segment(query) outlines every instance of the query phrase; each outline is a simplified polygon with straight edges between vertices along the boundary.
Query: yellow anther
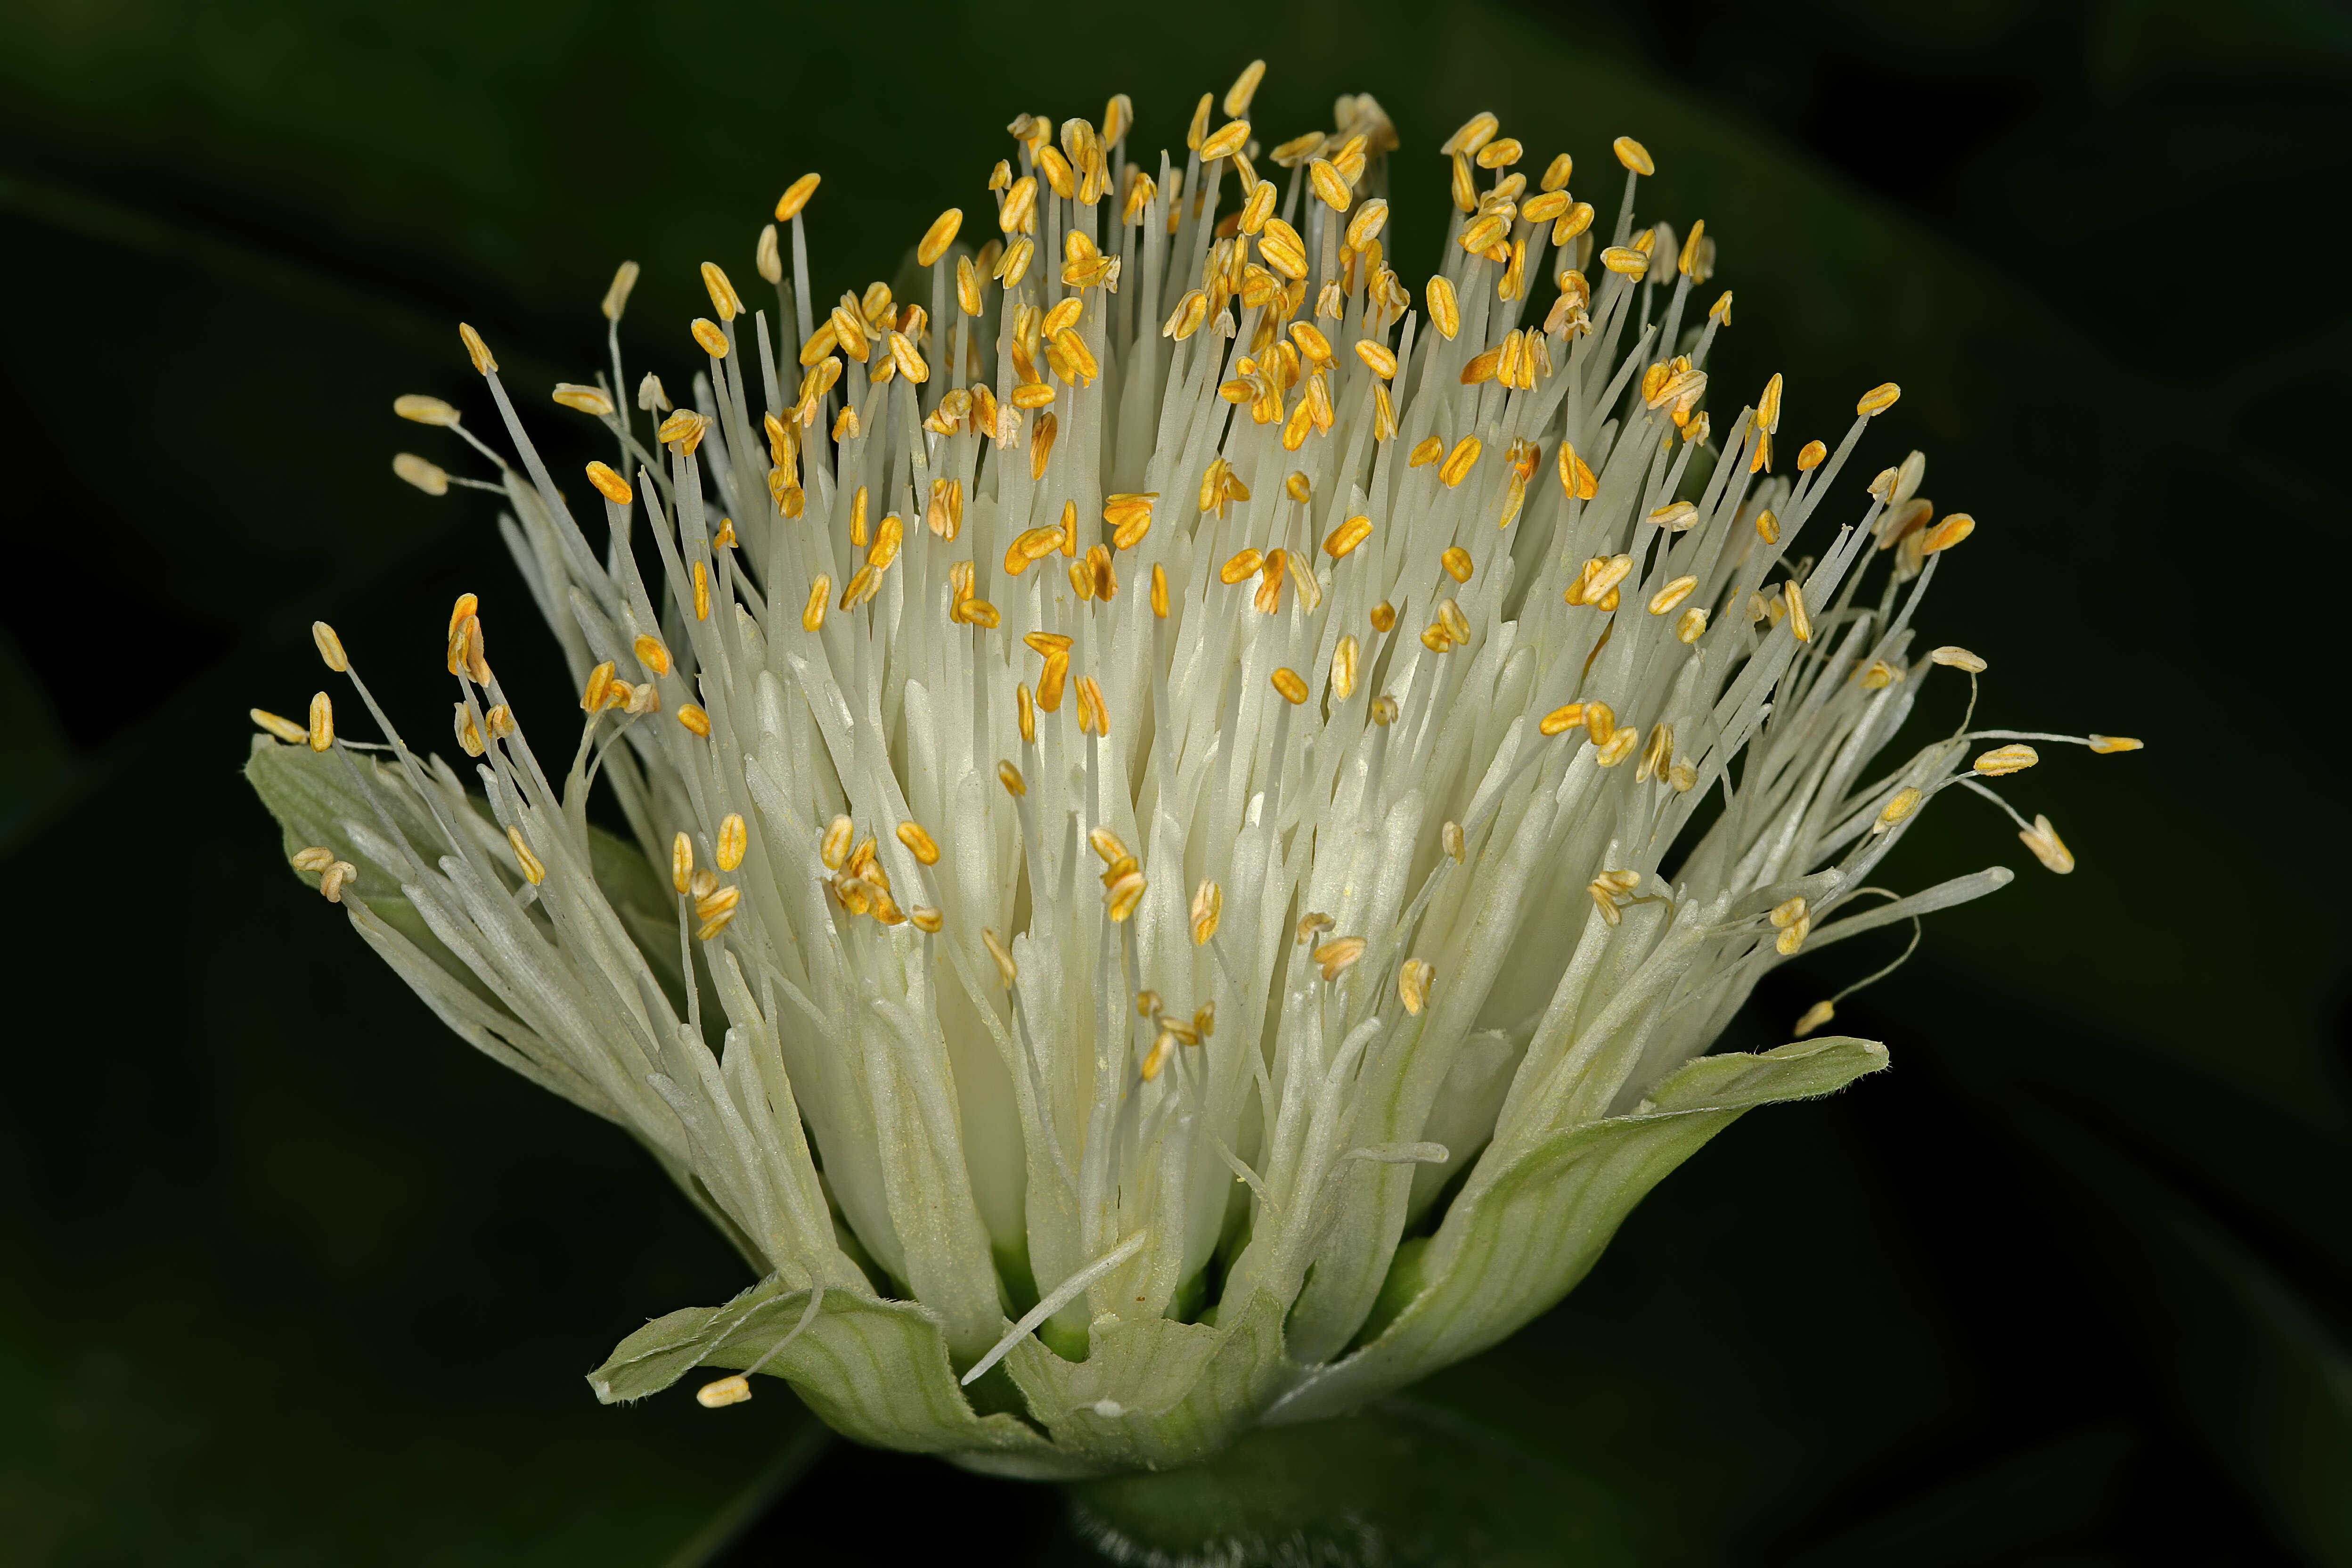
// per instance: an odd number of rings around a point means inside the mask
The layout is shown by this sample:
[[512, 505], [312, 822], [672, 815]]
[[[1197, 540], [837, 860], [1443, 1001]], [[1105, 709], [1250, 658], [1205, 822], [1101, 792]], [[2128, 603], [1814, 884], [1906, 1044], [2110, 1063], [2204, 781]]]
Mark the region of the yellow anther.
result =
[[1650, 258], [1642, 251], [1629, 247], [1612, 246], [1603, 250], [1601, 258], [1604, 267], [1612, 273], [1638, 279], [1646, 275], [1651, 264]]
[[1827, 449], [1824, 444], [1817, 439], [1806, 443], [1800, 452], [1797, 465], [1800, 472], [1809, 472], [1822, 464], [1826, 458]]
[[446, 470], [439, 466], [415, 454], [403, 452], [395, 454], [392, 465], [394, 473], [404, 481], [431, 496], [446, 495], [450, 481]]
[[1975, 772], [1982, 776], [2004, 776], [2036, 765], [2040, 760], [2038, 752], [2029, 744], [2011, 742], [1983, 753], [1977, 757], [1972, 765]]
[[1131, 915], [1147, 889], [1147, 880], [1139, 870], [1130, 870], [1108, 888], [1106, 893], [1107, 914], [1114, 923], [1122, 922]]
[[1344, 936], [1316, 948], [1311, 955], [1315, 963], [1319, 966], [1322, 979], [1327, 983], [1336, 982], [1342, 973], [1360, 958], [1367, 946], [1365, 939], [1360, 936]]
[[1189, 339], [1205, 321], [1208, 308], [1207, 294], [1202, 289], [1192, 289], [1181, 298], [1163, 326], [1162, 335], [1179, 341]]
[[1553, 710], [1543, 717], [1538, 725], [1539, 733], [1547, 738], [1558, 736], [1583, 724], [1585, 705], [1581, 703], [1570, 703]]
[[716, 839], [715, 855], [718, 867], [721, 871], [731, 872], [742, 863], [748, 846], [748, 837], [745, 820], [740, 814], [730, 813], [721, 820]]
[[1933, 664], [1958, 668], [1971, 675], [1983, 672], [1988, 667], [1987, 661], [1967, 648], [1953, 645], [1945, 645], [1931, 650], [1928, 657]]
[[1856, 405], [1856, 415], [1865, 417], [1874, 416], [1894, 405], [1902, 394], [1898, 384], [1890, 382], [1879, 385], [1865, 393]]
[[1466, 478], [1477, 460], [1483, 449], [1483, 443], [1477, 436], [1464, 436], [1447, 454], [1439, 470], [1439, 479], [1449, 488], [1455, 488]]
[[1037, 708], [1047, 713], [1057, 711], [1062, 701], [1070, 662], [1067, 652], [1057, 651], [1047, 657], [1039, 679], [1035, 698]]
[[1653, 175], [1655, 172], [1654, 160], [1643, 144], [1630, 136], [1620, 136], [1612, 142], [1612, 150], [1622, 165], [1631, 173], [1644, 177]]
[[1263, 568], [1265, 558], [1257, 550], [1245, 548], [1230, 558], [1219, 571], [1220, 582], [1226, 585], [1234, 585], [1257, 575]]
[[311, 628], [315, 645], [324, 663], [331, 672], [345, 673], [349, 668], [348, 659], [338, 635], [329, 624], [323, 621], [314, 621]]
[[899, 824], [896, 830], [896, 837], [925, 866], [936, 865], [940, 857], [940, 848], [929, 834], [918, 823], [910, 821]]
[[1278, 612], [1282, 587], [1285, 582], [1289, 552], [1278, 548], [1266, 553], [1261, 569], [1259, 584], [1254, 595], [1254, 607], [1260, 613], [1271, 615]]
[[1564, 495], [1570, 500], [1591, 500], [1597, 495], [1598, 480], [1593, 471], [1576, 452], [1571, 444], [1562, 441], [1559, 450], [1557, 467]]
[[1635, 774], [1637, 783], [1654, 777], [1664, 779], [1673, 753], [1673, 731], [1668, 724], [1662, 722], [1654, 725], [1645, 744]]
[[1221, 887], [1214, 880], [1203, 880], [1198, 886], [1190, 904], [1190, 925], [1195, 946], [1204, 945], [1214, 936], [1222, 918], [1223, 896]]
[[1445, 854], [1457, 864], [1466, 863], [1466, 837], [1460, 824], [1449, 819], [1442, 824], [1440, 833], [1441, 847]]
[[2046, 868], [2057, 874], [2070, 874], [2076, 863], [2073, 854], [2059, 837], [2046, 816], [2037, 815], [2032, 828], [2020, 832], [2019, 837]]
[[1253, 59], [1242, 71], [1224, 95], [1223, 101], [1223, 111], [1232, 118], [1246, 114], [1255, 93], [1263, 79], [1266, 68], [1265, 59]]
[[594, 461], [586, 466], [585, 474], [591, 485], [608, 500], [625, 506], [633, 503], [634, 493], [631, 486], [618, 472], [602, 461]]
[[745, 312], [742, 302], [722, 268], [714, 262], [706, 261], [700, 264], [700, 274], [715, 312], [721, 321], [730, 321]]
[[1685, 575], [1673, 580], [1664, 585], [1653, 595], [1647, 605], [1649, 614], [1662, 616], [1670, 613], [1685, 599], [1696, 587], [1697, 580], [1695, 576]]
[[614, 412], [614, 406], [609, 395], [600, 387], [578, 384], [558, 383], [551, 393], [552, 400], [562, 405], [599, 417], [609, 416]]
[[1033, 482], [1042, 480], [1050, 462], [1050, 456], [1057, 438], [1059, 420], [1050, 411], [1039, 415], [1031, 432], [1030, 447], [1030, 462]]
[[696, 411], [680, 409], [669, 415], [656, 428], [657, 442], [663, 445], [676, 444], [685, 455], [693, 456], [709, 426], [709, 421]]
[[1788, 616], [1795, 639], [1800, 642], [1811, 641], [1812, 626], [1801, 584], [1792, 577], [1785, 584], [1784, 597]]
[[[1551, 238], [1554, 246], [1561, 246], [1590, 229], [1595, 218], [1595, 208], [1589, 203], [1580, 201], [1570, 205], [1554, 223]], [[1589, 303], [1589, 289], [1584, 291], [1584, 297], [1579, 303]]]
[[1385, 198], [1374, 197], [1364, 202], [1349, 221], [1346, 231], [1346, 246], [1360, 254], [1379, 237], [1386, 222], [1389, 209]]
[[942, 213], [927, 229], [917, 247], [917, 258], [919, 266], [931, 267], [944, 255], [958, 235], [963, 216], [961, 209], [951, 207]]
[[1620, 727], [1597, 747], [1595, 759], [1598, 765], [1605, 768], [1618, 765], [1633, 755], [1641, 742], [1641, 733], [1637, 727], [1628, 724]]
[[1481, 384], [1496, 379], [1504, 351], [1497, 349], [1485, 351], [1470, 359], [1460, 373], [1460, 383], [1465, 385]]
[[707, 1409], [714, 1409], [747, 1402], [753, 1396], [747, 1375], [738, 1373], [706, 1384], [697, 1390], [696, 1395], [698, 1405]]
[[1295, 671], [1286, 667], [1280, 667], [1272, 674], [1271, 684], [1292, 705], [1303, 704], [1307, 700], [1308, 690], [1306, 681]]
[[335, 859], [326, 868], [321, 875], [320, 889], [323, 897], [331, 903], [341, 903], [343, 890], [357, 878], [357, 868], [349, 861]]
[[1450, 342], [1454, 339], [1460, 329], [1460, 314], [1458, 301], [1451, 282], [1442, 276], [1433, 276], [1426, 288], [1425, 297], [1431, 321], [1444, 338]]
[[671, 655], [660, 639], [651, 634], [641, 634], [634, 640], [633, 648], [640, 663], [657, 676], [668, 674], [672, 668]]
[[1154, 616], [1163, 619], [1169, 615], [1169, 600], [1167, 580], [1163, 566], [1154, 563], [1151, 577], [1150, 602]]
[[624, 314], [627, 301], [640, 275], [639, 264], [633, 260], [625, 260], [618, 267], [602, 303], [602, 312], [608, 321], [617, 321]]
[[675, 891], [682, 897], [689, 892], [694, 875], [694, 851], [689, 835], [682, 830], [674, 835], [672, 858], [672, 880]]
[[1366, 541], [1374, 530], [1369, 516], [1359, 515], [1350, 518], [1331, 531], [1323, 542], [1322, 549], [1335, 561], [1345, 557]]
[[527, 881], [534, 886], [545, 882], [546, 868], [532, 851], [518, 826], [509, 826], [507, 836], [519, 868]]
[[1517, 163], [1524, 154], [1522, 144], [1515, 138], [1503, 137], [1488, 142], [1475, 151], [1474, 160], [1479, 168], [1489, 170], [1506, 168]]
[[814, 633], [821, 629], [825, 616], [833, 582], [828, 574], [820, 574], [812, 582], [802, 618], [803, 631]]
[[1441, 145], [1440, 152], [1445, 155], [1474, 155], [1495, 137], [1498, 130], [1498, 121], [1491, 111], [1481, 111], [1466, 121]]
[[1333, 163], [1322, 158], [1315, 158], [1308, 165], [1310, 184], [1316, 195], [1335, 213], [1345, 213], [1352, 203], [1352, 191]]
[[1518, 216], [1531, 224], [1552, 222], [1563, 216], [1573, 204], [1570, 194], [1563, 190], [1552, 190], [1538, 195], [1521, 205]]
[[790, 184], [780, 198], [774, 209], [774, 218], [780, 222], [795, 218], [807, 205], [821, 182], [821, 174], [810, 173], [801, 176]]
[[1199, 150], [1202, 161], [1204, 164], [1217, 158], [1233, 156], [1242, 151], [1249, 140], [1251, 127], [1247, 121], [1236, 119], [1219, 128], [1202, 142]]
[[1823, 1001], [1815, 1004], [1800, 1017], [1792, 1030], [1792, 1037], [1801, 1039], [1831, 1021], [1835, 1016], [1834, 1003]]
[[2135, 738], [2104, 735], [2094, 733], [2088, 737], [2089, 749], [2097, 753], [2109, 754], [2143, 749], [2144, 742]]
[[1418, 1016], [1425, 1007], [1434, 979], [1434, 967], [1423, 961], [1412, 959], [1405, 962], [1400, 968], [1398, 978], [1398, 994], [1400, 1001], [1409, 1015]]
[[333, 745], [334, 730], [331, 700], [326, 692], [321, 691], [313, 695], [309, 710], [309, 726], [304, 737], [312, 752], [323, 752]]
[[878, 528], [875, 542], [868, 552], [866, 564], [877, 572], [887, 570], [897, 559], [902, 547], [905, 525], [898, 514], [892, 513], [884, 517]]
[[755, 246], [755, 269], [763, 280], [772, 285], [782, 282], [783, 271], [778, 227], [772, 222], [763, 226]]
[[1948, 549], [1963, 541], [1972, 533], [1975, 524], [1973, 518], [1968, 513], [1953, 513], [1947, 516], [1927, 530], [1919, 546], [1922, 555], [1932, 554]]
[[291, 720], [267, 710], [255, 708], [249, 710], [249, 716], [254, 723], [283, 742], [289, 744], [307, 743], [310, 732], [306, 727]]
[[1102, 516], [1104, 523], [1112, 530], [1112, 543], [1119, 550], [1132, 549], [1147, 536], [1151, 522], [1153, 505], [1158, 498], [1158, 492], [1139, 493], [1115, 493], [1107, 497]]
[[677, 716], [680, 724], [699, 738], [708, 739], [711, 732], [711, 722], [707, 711], [697, 704], [687, 703], [680, 706]]
[[1696, 523], [1698, 514], [1696, 504], [1683, 500], [1656, 509], [1649, 514], [1648, 521], [1669, 532], [1685, 531]]
[[337, 858], [331, 849], [322, 846], [313, 846], [296, 852], [290, 862], [296, 869], [312, 874], [323, 873], [333, 865]]
[[1923, 792], [1916, 787], [1906, 785], [1895, 793], [1882, 808], [1870, 829], [1874, 835], [1883, 834], [1909, 816], [1925, 799]]
[[1443, 552], [1441, 563], [1445, 572], [1458, 584], [1467, 584], [1474, 573], [1474, 563], [1468, 552], [1458, 546], [1453, 546]]
[[490, 351], [480, 335], [470, 324], [460, 322], [458, 331], [461, 340], [477, 372], [485, 375], [495, 374], [499, 367]]

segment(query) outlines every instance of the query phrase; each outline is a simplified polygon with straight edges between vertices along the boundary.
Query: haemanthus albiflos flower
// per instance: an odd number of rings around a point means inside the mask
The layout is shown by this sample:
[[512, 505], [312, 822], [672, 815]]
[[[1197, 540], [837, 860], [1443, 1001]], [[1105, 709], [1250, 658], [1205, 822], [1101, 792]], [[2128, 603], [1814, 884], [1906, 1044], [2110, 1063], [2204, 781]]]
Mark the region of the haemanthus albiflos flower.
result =
[[[1706, 365], [1732, 299], [1706, 297], [1714, 240], [1633, 219], [1649, 152], [1622, 138], [1614, 217], [1571, 195], [1567, 155], [1537, 171], [1484, 114], [1445, 142], [1455, 210], [1419, 305], [1389, 261], [1388, 120], [1369, 96], [1339, 100], [1336, 126], [1261, 151], [1248, 121], [1256, 64], [1217, 105], [1202, 98], [1181, 159], [1133, 160], [1124, 96], [1095, 124], [1019, 117], [977, 249], [953, 210], [922, 235], [913, 300], [879, 284], [828, 305], [807, 282], [808, 174], [789, 188], [754, 253], [773, 307], [753, 310], [713, 263], [688, 408], [624, 374], [618, 329], [636, 268], [613, 283], [609, 373], [553, 395], [603, 426], [613, 451], [567, 488], [541, 461], [481, 336], [460, 328], [514, 460], [431, 396], [395, 406], [469, 443], [496, 477], [475, 481], [404, 453], [395, 469], [431, 494], [468, 484], [503, 498], [502, 532], [583, 695], [572, 757], [534, 747], [488, 659], [483, 605], [462, 597], [446, 628], [455, 733], [482, 787], [404, 743], [328, 626], [317, 637], [383, 737], [355, 749], [322, 692], [303, 722], [262, 713], [249, 770], [301, 868], [448, 1026], [488, 1055], [639, 1137], [761, 1276], [727, 1305], [672, 1312], [630, 1335], [590, 1381], [601, 1399], [636, 1399], [702, 1368], [705, 1405], [749, 1397], [749, 1371], [782, 1375], [841, 1431], [1003, 1473], [1063, 1477], [1195, 1460], [1252, 1426], [1337, 1414], [1504, 1337], [1576, 1283], [1643, 1193], [1748, 1106], [1828, 1092], [1885, 1064], [1878, 1044], [1806, 1036], [1759, 1056], [1704, 1054], [1765, 972], [1794, 956], [1993, 890], [2000, 868], [1899, 897], [1872, 880], [1933, 795], [2033, 764], [2033, 742], [2137, 742], [1955, 728], [1877, 763], [1926, 687], [1983, 670], [1964, 648], [1915, 651], [1921, 595], [1973, 522], [1921, 500], [1916, 452], [1818, 524], [1813, 520], [1895, 385], [1866, 392], [1837, 446], [1781, 447], [1781, 378], [1720, 419]], [[2020, 836], [2053, 871], [2073, 860], [2039, 816]], [[599, 780], [626, 838], [589, 823]]]

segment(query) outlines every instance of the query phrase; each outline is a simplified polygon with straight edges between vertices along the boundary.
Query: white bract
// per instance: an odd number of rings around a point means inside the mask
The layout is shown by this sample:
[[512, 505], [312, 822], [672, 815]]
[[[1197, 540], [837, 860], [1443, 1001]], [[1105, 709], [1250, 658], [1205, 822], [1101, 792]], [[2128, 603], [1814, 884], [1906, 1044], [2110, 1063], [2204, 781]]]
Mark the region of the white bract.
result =
[[[675, 1312], [632, 1335], [591, 1381], [603, 1399], [638, 1398], [699, 1367], [778, 1373], [845, 1433], [1013, 1474], [1072, 1475], [1199, 1458], [1251, 1426], [1338, 1413], [1503, 1337], [1570, 1288], [1646, 1189], [1748, 1105], [1827, 1092], [1885, 1062], [1877, 1044], [1814, 1039], [1757, 1056], [1704, 1055], [1764, 973], [1797, 953], [1992, 890], [1999, 868], [1901, 898], [1868, 884], [1933, 794], [2031, 765], [2032, 737], [1957, 730], [1878, 763], [1937, 666], [1984, 668], [1963, 649], [1914, 652], [1913, 612], [1968, 521], [1919, 500], [1917, 455], [1814, 521], [1890, 386], [1869, 393], [1834, 450], [1782, 455], [1777, 375], [1755, 405], [1714, 421], [1706, 366], [1731, 299], [1701, 299], [1714, 246], [1633, 218], [1645, 150], [1621, 140], [1624, 197], [1601, 230], [1559, 159], [1532, 184], [1487, 115], [1448, 141], [1456, 206], [1420, 310], [1387, 262], [1387, 120], [1369, 97], [1340, 100], [1338, 129], [1259, 153], [1244, 121], [1255, 67], [1213, 125], [1204, 99], [1183, 161], [1130, 162], [1124, 98], [1096, 126], [1022, 117], [976, 254], [948, 214], [925, 235], [915, 300], [878, 285], [828, 305], [808, 285], [801, 180], [756, 251], [774, 307], [751, 311], [715, 265], [689, 410], [623, 374], [617, 327], [635, 267], [614, 280], [610, 374], [554, 395], [603, 425], [615, 453], [567, 497], [531, 443], [479, 335], [461, 330], [519, 461], [509, 464], [437, 398], [403, 398], [399, 413], [453, 429], [497, 467], [488, 483], [404, 454], [397, 471], [429, 494], [470, 483], [503, 496], [502, 532], [583, 697], [572, 756], [533, 749], [487, 659], [481, 605], [461, 599], [448, 626], [456, 737], [482, 788], [406, 746], [351, 674], [388, 746], [354, 752], [321, 693], [306, 725], [263, 714], [250, 770], [302, 868], [449, 1026], [489, 1055], [640, 1138], [761, 1278], [726, 1307]], [[2020, 823], [2046, 865], [2072, 866], [2047, 821]], [[633, 843], [589, 826], [598, 781]], [[707, 1405], [748, 1396], [740, 1376], [708, 1384]]]

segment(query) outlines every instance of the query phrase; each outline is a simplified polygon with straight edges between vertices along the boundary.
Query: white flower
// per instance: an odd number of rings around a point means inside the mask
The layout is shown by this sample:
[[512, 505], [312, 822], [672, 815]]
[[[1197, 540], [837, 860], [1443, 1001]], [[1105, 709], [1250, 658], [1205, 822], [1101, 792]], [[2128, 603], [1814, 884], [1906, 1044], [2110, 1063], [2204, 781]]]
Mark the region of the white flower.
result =
[[[568, 499], [531, 444], [480, 336], [460, 329], [520, 462], [511, 467], [438, 398], [402, 398], [404, 417], [450, 427], [497, 467], [489, 484], [404, 454], [396, 471], [431, 494], [470, 484], [503, 494], [502, 531], [584, 695], [576, 746], [553, 715], [522, 727], [492, 668], [472, 595], [447, 626], [455, 733], [485, 793], [403, 744], [323, 625], [319, 643], [383, 731], [385, 755], [355, 754], [321, 693], [306, 726], [263, 714], [250, 769], [303, 868], [450, 1026], [491, 1056], [643, 1139], [762, 1277], [726, 1307], [673, 1313], [633, 1335], [592, 1381], [604, 1399], [641, 1397], [698, 1366], [778, 1372], [845, 1433], [1000, 1471], [1059, 1476], [1198, 1458], [1249, 1426], [1339, 1412], [1500, 1339], [1570, 1289], [1645, 1190], [1748, 1105], [1829, 1091], [1885, 1062], [1875, 1043], [1817, 1039], [1754, 1057], [1703, 1055], [1763, 973], [1790, 957], [1998, 888], [1998, 868], [1899, 899], [1865, 885], [1938, 790], [2032, 764], [2031, 737], [1959, 730], [1874, 766], [1940, 665], [1983, 668], [1965, 649], [1912, 650], [1920, 595], [1972, 523], [1918, 499], [1918, 454], [1814, 521], [1892, 384], [1867, 393], [1835, 450], [1779, 451], [1781, 381], [1718, 419], [1706, 366], [1731, 300], [1701, 296], [1714, 242], [1633, 226], [1644, 149], [1620, 140], [1626, 191], [1603, 245], [1562, 157], [1530, 179], [1488, 115], [1448, 141], [1456, 206], [1420, 310], [1386, 252], [1388, 121], [1369, 97], [1339, 100], [1337, 130], [1260, 151], [1245, 121], [1255, 66], [1213, 127], [1204, 99], [1183, 162], [1129, 163], [1123, 97], [1097, 126], [1020, 118], [976, 254], [951, 211], [924, 235], [916, 300], [877, 285], [828, 306], [806, 283], [807, 176], [789, 191], [757, 247], [774, 308], [751, 311], [713, 264], [689, 409], [624, 374], [617, 334], [635, 266], [614, 279], [610, 378], [554, 390], [615, 442]], [[2043, 818], [2021, 837], [2055, 870], [2073, 861]], [[599, 780], [633, 844], [588, 825]], [[709, 1405], [748, 1396], [740, 1376], [704, 1387]]]

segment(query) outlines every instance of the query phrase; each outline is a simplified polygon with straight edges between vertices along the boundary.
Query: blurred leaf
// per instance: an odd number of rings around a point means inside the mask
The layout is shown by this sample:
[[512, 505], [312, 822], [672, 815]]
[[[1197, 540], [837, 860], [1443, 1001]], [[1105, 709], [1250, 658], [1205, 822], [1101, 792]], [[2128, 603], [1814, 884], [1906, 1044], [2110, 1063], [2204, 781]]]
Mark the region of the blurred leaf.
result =
[[2200, 1208], [2136, 1164], [2053, 1117], [2031, 1113], [2018, 1120], [2054, 1177], [2053, 1196], [2067, 1201], [2061, 1223], [2078, 1247], [2095, 1291], [2108, 1300], [2119, 1328], [2210, 1453], [2260, 1505], [2282, 1537], [2315, 1563], [2352, 1564], [2352, 1356], [2317, 1312]]
[[1905, 1498], [1795, 1559], [1795, 1568], [1872, 1568], [1895, 1562], [1917, 1568], [1979, 1563], [2027, 1548], [2049, 1548], [2091, 1533], [2125, 1502], [2129, 1469], [2145, 1445], [2141, 1436], [2116, 1423], [2105, 1423], [2058, 1435], [2002, 1455]]

